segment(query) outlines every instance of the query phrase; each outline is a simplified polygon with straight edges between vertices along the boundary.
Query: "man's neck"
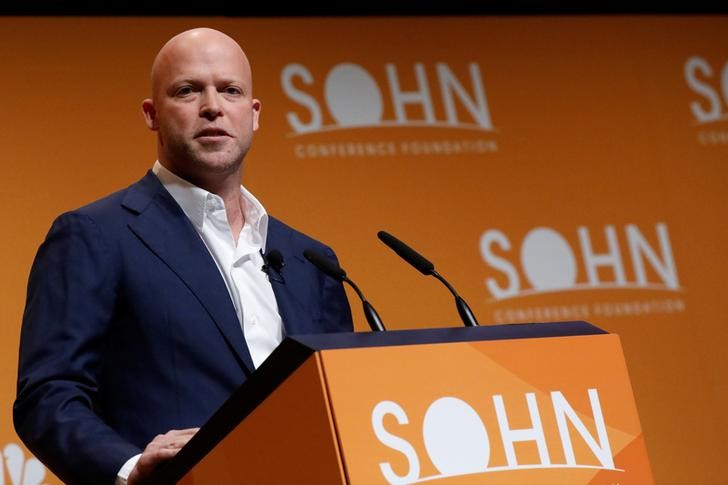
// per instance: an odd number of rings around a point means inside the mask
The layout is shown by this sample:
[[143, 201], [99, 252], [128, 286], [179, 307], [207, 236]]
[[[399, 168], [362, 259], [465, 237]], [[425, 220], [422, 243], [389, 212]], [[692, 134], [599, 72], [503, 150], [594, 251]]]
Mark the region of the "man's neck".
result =
[[236, 175], [228, 178], [220, 183], [207, 183], [198, 186], [221, 197], [225, 207], [228, 221], [233, 237], [233, 239], [237, 245], [239, 235], [245, 223], [245, 202], [240, 191], [240, 174], [236, 172]]
[[239, 169], [227, 174], [215, 174], [211, 177], [196, 177], [188, 174], [180, 173], [173, 167], [171, 167], [160, 160], [160, 161], [169, 171], [182, 178], [194, 185], [221, 197], [225, 206], [228, 222], [236, 245], [240, 233], [245, 223], [245, 202], [240, 191], [240, 184], [241, 174]]
[[241, 231], [245, 223], [245, 202], [240, 192], [239, 185], [236, 194], [230, 194], [229, 198], [222, 196], [226, 211], [228, 221], [236, 246]]

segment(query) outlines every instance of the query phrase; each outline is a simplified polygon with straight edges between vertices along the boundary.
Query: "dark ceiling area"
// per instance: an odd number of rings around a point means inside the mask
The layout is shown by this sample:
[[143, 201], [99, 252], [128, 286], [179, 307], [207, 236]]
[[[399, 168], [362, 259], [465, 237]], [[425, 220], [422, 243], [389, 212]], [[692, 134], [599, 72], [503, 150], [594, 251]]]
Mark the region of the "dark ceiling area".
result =
[[666, 1], [583, 0], [579, 1], [494, 0], [490, 1], [456, 0], [444, 0], [439, 2], [384, 0], [355, 0], [336, 3], [312, 0], [297, 2], [244, 1], [234, 2], [196, 2], [168, 1], [102, 0], [34, 1], [11, 0], [0, 3], [0, 15], [43, 16], [222, 16], [241, 17], [256, 16], [273, 17], [282, 16], [446, 16], [475, 15], [619, 15], [624, 14], [655, 15], [685, 15], [728, 14], [728, 1], [711, 1], [699, 0], [670, 2]]

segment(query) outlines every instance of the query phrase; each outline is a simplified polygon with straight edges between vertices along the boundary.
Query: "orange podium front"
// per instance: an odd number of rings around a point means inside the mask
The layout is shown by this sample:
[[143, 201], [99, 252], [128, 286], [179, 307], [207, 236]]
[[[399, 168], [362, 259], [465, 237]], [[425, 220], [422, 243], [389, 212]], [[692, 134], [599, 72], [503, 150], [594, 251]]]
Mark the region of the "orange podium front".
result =
[[260, 483], [271, 484], [385, 484], [426, 483], [569, 484], [621, 485], [653, 483], [637, 412], [619, 338], [584, 322], [571, 322], [373, 333], [289, 337], [200, 431], [172, 462], [159, 470], [159, 482], [178, 482], [188, 485]]

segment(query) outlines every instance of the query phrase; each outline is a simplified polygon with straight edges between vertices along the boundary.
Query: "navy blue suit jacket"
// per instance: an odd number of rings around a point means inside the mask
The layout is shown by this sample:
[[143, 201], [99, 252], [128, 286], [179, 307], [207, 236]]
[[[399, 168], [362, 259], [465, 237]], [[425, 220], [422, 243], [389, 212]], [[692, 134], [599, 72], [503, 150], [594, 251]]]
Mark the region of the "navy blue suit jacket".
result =
[[[28, 447], [66, 483], [112, 484], [123, 462], [140, 451], [155, 435], [173, 429], [201, 426], [254, 369], [228, 290], [210, 254], [185, 214], [151, 172], [130, 187], [57, 219], [40, 248], [31, 271], [21, 337], [18, 388], [14, 412], [15, 429]], [[279, 249], [286, 264], [272, 285], [287, 334], [352, 331], [350, 308], [341, 284], [322, 274], [301, 257], [307, 247], [335, 257], [329, 248], [270, 217], [267, 240], [268, 249]]]

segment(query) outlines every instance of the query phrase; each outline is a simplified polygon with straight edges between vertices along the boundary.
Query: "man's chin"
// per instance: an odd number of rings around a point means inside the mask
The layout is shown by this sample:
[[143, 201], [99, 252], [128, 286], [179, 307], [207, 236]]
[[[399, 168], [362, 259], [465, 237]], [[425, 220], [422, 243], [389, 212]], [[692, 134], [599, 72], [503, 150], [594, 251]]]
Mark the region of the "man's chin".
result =
[[233, 154], [226, 152], [204, 152], [195, 154], [195, 164], [212, 172], [219, 173], [227, 173], [236, 170], [241, 166], [243, 159], [243, 155]]

